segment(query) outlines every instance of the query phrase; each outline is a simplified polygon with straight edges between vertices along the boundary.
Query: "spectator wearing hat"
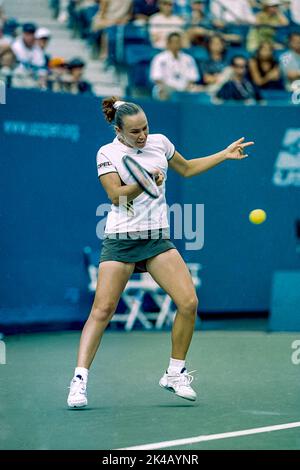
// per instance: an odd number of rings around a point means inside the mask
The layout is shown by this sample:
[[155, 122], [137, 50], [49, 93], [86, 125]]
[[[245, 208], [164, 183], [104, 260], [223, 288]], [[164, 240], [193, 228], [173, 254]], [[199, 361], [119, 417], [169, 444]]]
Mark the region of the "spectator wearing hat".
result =
[[289, 23], [287, 18], [282, 12], [281, 8], [282, 2], [281, 0], [262, 0], [262, 11], [256, 15], [256, 23], [263, 25], [282, 26], [287, 26]]
[[256, 27], [252, 28], [249, 32], [247, 40], [247, 49], [251, 52], [256, 51], [262, 42], [273, 42], [276, 49], [284, 48], [281, 44], [275, 42], [276, 31], [276, 27], [285, 26], [289, 25], [289, 20], [282, 12], [280, 8], [281, 2], [280, 0], [263, 0], [263, 4], [262, 11], [256, 15]]
[[78, 58], [73, 58], [68, 64], [68, 68], [69, 74], [65, 81], [66, 89], [69, 93], [76, 94], [91, 94], [93, 93], [91, 84], [87, 81], [82, 78], [84, 71], [85, 63], [82, 59]]
[[49, 91], [56, 92], [65, 92], [67, 91], [66, 87], [66, 83], [68, 83], [68, 72], [67, 63], [65, 59], [61, 57], [54, 57], [49, 60], [48, 67], [49, 72], [48, 75], [48, 80], [47, 87]]
[[35, 33], [35, 37], [37, 45], [38, 45], [43, 52], [45, 61], [45, 64], [47, 67], [50, 59], [50, 56], [46, 51], [48, 45], [51, 38], [51, 34], [50, 30], [44, 27], [39, 27]]

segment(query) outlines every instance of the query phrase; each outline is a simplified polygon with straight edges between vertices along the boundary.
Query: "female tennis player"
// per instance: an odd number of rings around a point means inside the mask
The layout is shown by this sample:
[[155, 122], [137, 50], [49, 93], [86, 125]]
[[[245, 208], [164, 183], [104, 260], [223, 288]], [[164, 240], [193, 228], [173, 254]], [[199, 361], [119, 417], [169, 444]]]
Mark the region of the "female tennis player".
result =
[[[149, 134], [147, 117], [141, 107], [133, 103], [120, 101], [115, 97], [103, 99], [102, 108], [106, 121], [114, 125], [116, 136], [112, 142], [100, 148], [97, 155], [98, 177], [112, 203], [111, 211], [108, 215], [99, 266], [98, 281], [94, 302], [88, 319], [83, 329], [80, 342], [77, 365], [70, 387], [68, 406], [73, 408], [86, 406], [88, 402], [86, 389], [89, 369], [99, 346], [103, 333], [114, 313], [127, 282], [134, 271], [148, 271], [156, 282], [166, 291], [175, 303], [177, 310], [172, 330], [172, 348], [170, 361], [167, 369], [159, 382], [160, 386], [187, 400], [196, 401], [196, 393], [191, 386], [193, 378], [185, 366], [185, 360], [192, 338], [197, 311], [198, 302], [194, 286], [188, 268], [177, 250], [166, 234], [168, 230], [168, 222], [165, 195], [165, 184], [167, 171], [170, 167], [184, 177], [190, 177], [198, 175], [229, 159], [240, 160], [248, 156], [243, 151], [254, 142], [244, 142], [244, 138], [239, 139], [220, 152], [210, 156], [188, 160], [181, 155], [167, 137], [161, 134]], [[124, 164], [123, 157], [128, 154], [153, 176], [160, 191], [158, 197], [151, 197], [133, 178]]]

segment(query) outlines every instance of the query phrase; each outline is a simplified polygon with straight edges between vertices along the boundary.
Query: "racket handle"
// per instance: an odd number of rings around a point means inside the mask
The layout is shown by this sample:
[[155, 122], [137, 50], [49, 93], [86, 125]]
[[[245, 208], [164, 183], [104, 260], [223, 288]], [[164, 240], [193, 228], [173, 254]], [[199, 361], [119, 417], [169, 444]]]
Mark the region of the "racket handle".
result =
[[158, 179], [159, 175], [154, 173], [151, 173], [147, 171], [148, 175], [152, 178], [154, 182]]

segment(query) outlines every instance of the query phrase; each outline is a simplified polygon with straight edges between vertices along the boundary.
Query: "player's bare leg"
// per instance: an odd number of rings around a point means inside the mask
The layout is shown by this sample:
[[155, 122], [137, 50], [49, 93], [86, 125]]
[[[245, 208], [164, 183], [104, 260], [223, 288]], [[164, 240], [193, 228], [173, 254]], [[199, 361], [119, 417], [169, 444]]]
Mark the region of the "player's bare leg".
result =
[[169, 390], [174, 391], [177, 395], [190, 400], [196, 400], [196, 394], [190, 385], [192, 378], [186, 371], [185, 366], [185, 358], [190, 345], [196, 320], [198, 300], [189, 270], [177, 250], [171, 249], [147, 261], [147, 269], [154, 279], [170, 296], [176, 305], [177, 311], [172, 330], [172, 350], [170, 362], [168, 370], [161, 380], [160, 385]]
[[134, 269], [134, 263], [125, 263], [114, 261], [101, 262], [99, 269], [97, 287], [93, 305], [88, 319], [83, 329], [80, 341], [78, 356], [77, 366], [89, 369], [100, 343], [104, 331], [116, 310], [120, 297]]
[[134, 263], [125, 263], [114, 261], [108, 261], [100, 263], [97, 286], [92, 309], [83, 329], [80, 341], [77, 365], [73, 379], [71, 383], [68, 404], [71, 407], [82, 407], [87, 405], [86, 387], [88, 376], [88, 371], [94, 358], [100, 344], [103, 333], [114, 313], [118, 304], [121, 295], [134, 269]]

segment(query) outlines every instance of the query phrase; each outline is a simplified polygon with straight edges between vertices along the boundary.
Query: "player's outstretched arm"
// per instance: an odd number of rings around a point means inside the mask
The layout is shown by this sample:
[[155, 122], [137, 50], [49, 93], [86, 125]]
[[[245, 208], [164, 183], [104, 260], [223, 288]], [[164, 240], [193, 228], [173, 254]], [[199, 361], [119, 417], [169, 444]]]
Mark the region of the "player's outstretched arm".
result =
[[240, 160], [246, 158], [248, 155], [244, 153], [244, 149], [254, 144], [254, 142], [244, 142], [245, 138], [243, 137], [234, 142], [225, 149], [215, 154], [209, 156], [197, 158], [189, 160], [185, 159], [181, 154], [176, 151], [173, 157], [169, 163], [169, 167], [173, 169], [181, 175], [185, 177], [190, 177], [195, 176], [204, 172], [212, 168], [226, 160]]

